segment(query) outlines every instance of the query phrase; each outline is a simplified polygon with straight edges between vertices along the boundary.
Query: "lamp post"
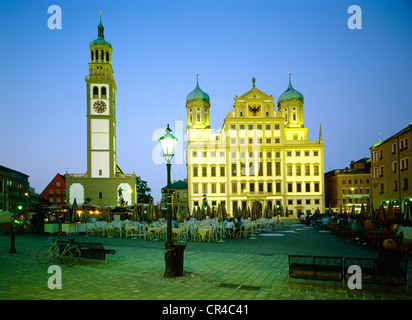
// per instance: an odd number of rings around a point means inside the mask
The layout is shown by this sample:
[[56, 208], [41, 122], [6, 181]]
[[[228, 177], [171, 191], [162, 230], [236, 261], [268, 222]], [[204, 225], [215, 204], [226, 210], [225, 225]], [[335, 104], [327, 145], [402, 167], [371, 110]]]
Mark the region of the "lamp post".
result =
[[164, 157], [166, 161], [167, 171], [167, 239], [165, 245], [166, 250], [165, 253], [165, 259], [166, 267], [164, 277], [175, 277], [174, 264], [174, 257], [175, 259], [174, 251], [175, 249], [173, 244], [172, 235], [172, 208], [170, 186], [171, 188], [171, 162], [174, 155], [174, 150], [178, 139], [173, 136], [169, 127], [169, 125], [167, 125], [166, 131], [165, 135], [159, 138], [158, 141], [160, 142]]

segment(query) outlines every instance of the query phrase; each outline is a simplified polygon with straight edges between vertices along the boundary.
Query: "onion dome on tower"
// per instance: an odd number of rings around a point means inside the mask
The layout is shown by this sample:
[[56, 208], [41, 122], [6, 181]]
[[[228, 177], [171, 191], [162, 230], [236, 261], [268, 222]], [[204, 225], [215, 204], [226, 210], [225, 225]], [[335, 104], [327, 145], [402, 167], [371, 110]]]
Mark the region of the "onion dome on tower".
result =
[[197, 83], [195, 89], [187, 95], [186, 99], [187, 119], [187, 127], [191, 129], [210, 129], [210, 99], [209, 95], [200, 89], [198, 81], [198, 72], [197, 75]]
[[289, 73], [289, 83], [288, 87], [279, 97], [277, 102], [279, 106], [279, 104], [286, 100], [289, 101], [295, 99], [301, 100], [302, 102], [304, 101], [304, 97], [303, 96], [299, 91], [295, 90], [291, 84], [291, 73]]
[[201, 90], [198, 83], [198, 72], [197, 75], [197, 83], [195, 89], [187, 95], [186, 100], [186, 102], [199, 100], [203, 101], [207, 101], [210, 102], [210, 98], [208, 94]]

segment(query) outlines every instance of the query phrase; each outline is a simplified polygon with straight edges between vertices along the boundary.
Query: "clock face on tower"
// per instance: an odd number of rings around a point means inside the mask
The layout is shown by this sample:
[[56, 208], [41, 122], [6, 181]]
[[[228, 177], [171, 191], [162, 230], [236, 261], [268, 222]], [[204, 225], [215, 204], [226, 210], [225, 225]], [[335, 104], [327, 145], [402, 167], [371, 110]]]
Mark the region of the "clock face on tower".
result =
[[107, 107], [104, 101], [101, 101], [100, 100], [96, 101], [93, 105], [93, 109], [94, 107], [95, 112], [100, 113], [101, 113], [105, 112]]

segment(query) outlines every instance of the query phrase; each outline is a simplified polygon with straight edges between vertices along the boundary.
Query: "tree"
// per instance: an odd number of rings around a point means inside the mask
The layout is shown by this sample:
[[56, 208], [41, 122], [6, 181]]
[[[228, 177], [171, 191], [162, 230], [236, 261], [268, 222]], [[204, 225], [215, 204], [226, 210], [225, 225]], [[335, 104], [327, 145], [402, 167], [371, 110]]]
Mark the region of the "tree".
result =
[[147, 186], [147, 182], [143, 180], [142, 180], [140, 176], [136, 177], [136, 188], [138, 203], [151, 203], [149, 202], [153, 201], [153, 197], [150, 194], [151, 190], [152, 189]]

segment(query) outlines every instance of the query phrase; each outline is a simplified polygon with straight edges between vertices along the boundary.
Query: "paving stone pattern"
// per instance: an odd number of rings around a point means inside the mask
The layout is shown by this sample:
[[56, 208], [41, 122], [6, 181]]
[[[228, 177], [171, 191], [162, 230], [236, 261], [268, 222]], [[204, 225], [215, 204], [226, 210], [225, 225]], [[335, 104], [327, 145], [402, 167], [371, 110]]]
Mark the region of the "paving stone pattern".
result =
[[[184, 254], [184, 276], [171, 279], [164, 278], [164, 242], [138, 239], [111, 238], [95, 236], [75, 235], [60, 238], [74, 238], [78, 241], [102, 242], [106, 248], [116, 250], [116, 254], [108, 256], [108, 265], [99, 260], [86, 260], [72, 267], [68, 267], [55, 262], [46, 265], [38, 264], [34, 256], [40, 247], [49, 243], [47, 234], [24, 234], [15, 236], [16, 254], [9, 254], [11, 235], [0, 235], [0, 300], [99, 300], [103, 299], [122, 300], [295, 300], [410, 300], [412, 295], [406, 293], [405, 286], [363, 284], [362, 290], [352, 290], [343, 287], [341, 282], [292, 279], [288, 283], [288, 266], [287, 255], [292, 254], [302, 254], [351, 257], [365, 257], [376, 258], [378, 254], [377, 250], [346, 241], [337, 235], [300, 224], [295, 221], [286, 221], [284, 225], [256, 235], [256, 239], [225, 239], [225, 242], [188, 242]], [[48, 288], [48, 280], [53, 274], [48, 272], [48, 267], [54, 263], [60, 265], [62, 272], [62, 289], [52, 289]]]

